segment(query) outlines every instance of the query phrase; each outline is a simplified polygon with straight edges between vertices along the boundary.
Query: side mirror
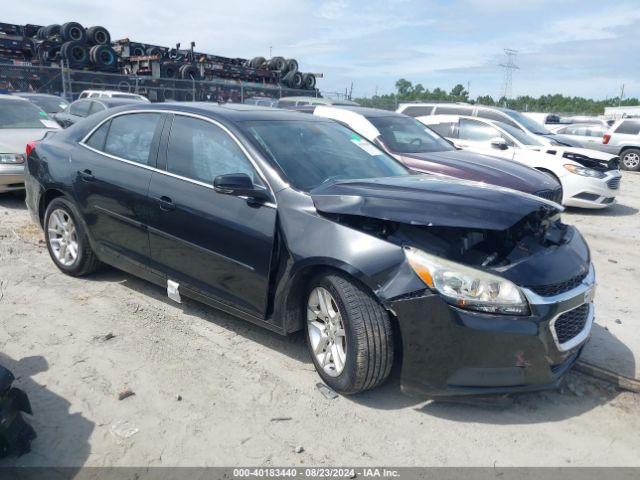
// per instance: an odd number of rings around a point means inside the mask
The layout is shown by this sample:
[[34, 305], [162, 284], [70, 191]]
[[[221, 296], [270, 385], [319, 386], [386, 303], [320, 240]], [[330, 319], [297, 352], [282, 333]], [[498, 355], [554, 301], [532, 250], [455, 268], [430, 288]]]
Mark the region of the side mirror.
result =
[[267, 191], [264, 187], [254, 184], [252, 180], [247, 174], [241, 173], [235, 173], [233, 174], [218, 175], [214, 180], [214, 190], [219, 193], [237, 196], [245, 196], [253, 199], [262, 200], [269, 200], [269, 196]]
[[508, 149], [508, 145], [505, 139], [501, 137], [497, 137], [490, 140], [491, 147], [498, 150], [504, 150]]

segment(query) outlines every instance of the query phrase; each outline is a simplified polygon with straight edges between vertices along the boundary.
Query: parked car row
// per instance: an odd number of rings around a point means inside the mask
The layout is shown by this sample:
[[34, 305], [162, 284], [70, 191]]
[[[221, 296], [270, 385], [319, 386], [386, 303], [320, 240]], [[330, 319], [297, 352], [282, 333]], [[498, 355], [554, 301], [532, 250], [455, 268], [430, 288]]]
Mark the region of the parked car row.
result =
[[[410, 117], [349, 106], [314, 106], [312, 114], [256, 106], [188, 103], [152, 104], [139, 102], [102, 110], [27, 146], [25, 179], [29, 212], [42, 228], [53, 263], [67, 275], [80, 276], [93, 272], [104, 262], [165, 287], [169, 298], [180, 303], [187, 296], [284, 335], [304, 330], [312, 360], [323, 382], [340, 393], [353, 394], [378, 386], [389, 376], [394, 362], [399, 361], [402, 390], [428, 396], [524, 391], [555, 387], [579, 356], [593, 326], [595, 276], [588, 246], [577, 229], [561, 222], [557, 180], [511, 161], [463, 152]], [[485, 182], [457, 179], [452, 176], [479, 179], [484, 176]]]

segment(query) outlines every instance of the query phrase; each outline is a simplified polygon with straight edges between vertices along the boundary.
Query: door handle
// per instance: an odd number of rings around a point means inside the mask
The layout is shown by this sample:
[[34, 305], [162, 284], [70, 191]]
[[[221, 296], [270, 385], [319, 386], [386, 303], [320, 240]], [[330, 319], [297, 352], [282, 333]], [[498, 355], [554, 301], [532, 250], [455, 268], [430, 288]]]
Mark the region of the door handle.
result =
[[95, 180], [95, 176], [93, 175], [91, 170], [87, 169], [78, 172], [83, 181], [93, 181]]
[[162, 196], [158, 198], [159, 204], [160, 209], [164, 211], [171, 211], [175, 209], [175, 206], [171, 198], [166, 196]]

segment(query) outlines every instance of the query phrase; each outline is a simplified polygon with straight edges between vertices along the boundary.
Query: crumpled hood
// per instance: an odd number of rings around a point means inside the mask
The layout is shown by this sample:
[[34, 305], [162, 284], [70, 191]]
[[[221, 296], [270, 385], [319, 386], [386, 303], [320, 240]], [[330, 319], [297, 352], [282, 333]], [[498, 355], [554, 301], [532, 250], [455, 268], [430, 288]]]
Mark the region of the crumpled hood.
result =
[[477, 229], [504, 230], [509, 228], [529, 214], [539, 212], [546, 217], [562, 211], [562, 207], [552, 202], [531, 195], [500, 187], [461, 180], [444, 180], [428, 175], [413, 175], [409, 176], [343, 181], [318, 187], [310, 192], [313, 201], [317, 210], [325, 213], [361, 216], [415, 225], [456, 227]]
[[0, 129], [0, 153], [25, 153], [27, 143], [32, 141], [41, 140], [49, 129]]
[[[431, 162], [447, 166], [449, 170], [447, 174], [457, 178], [482, 182], [518, 190], [529, 193], [533, 193], [545, 190], [554, 190], [558, 188], [557, 182], [545, 174], [515, 161], [459, 150], [439, 152], [403, 154], [404, 159], [414, 159], [418, 161]], [[411, 164], [411, 168], [420, 169], [420, 164], [405, 160], [405, 164]]]
[[615, 169], [619, 168], [618, 158], [614, 155], [601, 151], [583, 148], [571, 147], [548, 146], [542, 147], [528, 147], [532, 150], [541, 151], [561, 159], [562, 158], [573, 161], [588, 168], [592, 168], [603, 171]]

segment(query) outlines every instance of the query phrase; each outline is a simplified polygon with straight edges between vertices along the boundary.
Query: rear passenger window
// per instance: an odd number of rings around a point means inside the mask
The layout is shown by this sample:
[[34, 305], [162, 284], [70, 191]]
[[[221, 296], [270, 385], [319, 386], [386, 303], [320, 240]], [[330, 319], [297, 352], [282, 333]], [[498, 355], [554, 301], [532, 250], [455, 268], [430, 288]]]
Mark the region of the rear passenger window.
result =
[[625, 134], [636, 135], [640, 133], [640, 121], [634, 121], [628, 120], [622, 122], [615, 131], [615, 133]]
[[416, 117], [429, 115], [432, 113], [434, 106], [410, 106], [403, 109], [401, 113], [415, 118]]
[[501, 133], [494, 127], [474, 120], [460, 119], [459, 126], [459, 135], [460, 139], [475, 141], [489, 141], [494, 138], [501, 137]]
[[145, 165], [149, 165], [150, 150], [153, 139], [160, 120], [161, 114], [155, 113], [145, 113], [141, 114], [129, 114], [116, 117], [111, 120], [111, 125], [105, 142], [104, 151], [112, 155], [128, 160]]
[[70, 109], [69, 111], [71, 115], [82, 117], [87, 117], [91, 103], [92, 102], [85, 100], [75, 102], [70, 105]]
[[452, 127], [453, 123], [448, 122], [446, 123], [441, 123], [437, 124], [427, 125], [427, 127], [438, 134], [443, 137], [452, 137]]
[[522, 130], [522, 128], [508, 117], [507, 115], [500, 112], [489, 110], [483, 110], [479, 110], [477, 115], [478, 117], [498, 121], [507, 124], [520, 130]]
[[103, 150], [107, 134], [109, 129], [110, 121], [107, 121], [98, 128], [89, 138], [85, 143], [89, 146], [96, 149], [101, 151]]
[[461, 115], [465, 116], [471, 115], [473, 110], [471, 107], [457, 106], [437, 106], [435, 112], [436, 115]]
[[224, 131], [219, 127], [207, 121], [177, 115], [174, 120], [171, 130], [167, 155], [167, 168], [170, 173], [212, 185], [215, 177], [219, 175], [238, 173], [245, 173], [257, 181], [253, 167], [236, 142]]

